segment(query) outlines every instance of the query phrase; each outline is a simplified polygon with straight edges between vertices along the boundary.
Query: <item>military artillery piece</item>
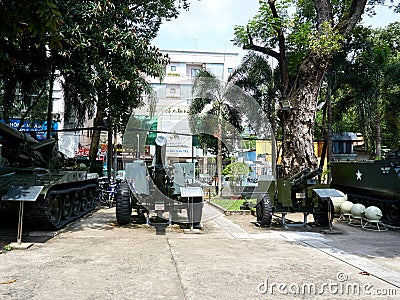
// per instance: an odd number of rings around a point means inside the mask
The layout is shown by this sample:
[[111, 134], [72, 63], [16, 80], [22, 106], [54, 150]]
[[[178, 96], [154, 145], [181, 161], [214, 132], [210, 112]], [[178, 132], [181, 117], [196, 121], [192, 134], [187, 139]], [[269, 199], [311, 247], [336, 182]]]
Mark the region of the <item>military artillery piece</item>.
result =
[[334, 210], [333, 204], [330, 197], [341, 197], [340, 193], [333, 189], [329, 189], [328, 185], [319, 184], [315, 178], [322, 173], [322, 169], [317, 169], [313, 170], [306, 168], [289, 179], [283, 179], [281, 175], [281, 166], [277, 166], [277, 177], [276, 181], [273, 175], [265, 175], [261, 176], [258, 182], [258, 187], [256, 191], [258, 195], [256, 210], [257, 221], [259, 226], [269, 227], [271, 223], [273, 213], [282, 213], [283, 225], [285, 225], [285, 217], [286, 213], [301, 212], [304, 214], [304, 224], [307, 223], [307, 214], [313, 214], [315, 223], [321, 226], [328, 226], [333, 218]]
[[[126, 182], [121, 183], [117, 192], [116, 215], [118, 224], [124, 225], [130, 223], [132, 219], [132, 210], [136, 211], [136, 218], [143, 222], [146, 220], [148, 224], [156, 226], [156, 228], [164, 227], [171, 224], [189, 224], [196, 228], [201, 228], [201, 222], [203, 203], [203, 196], [202, 187], [194, 185], [194, 163], [174, 163], [172, 167], [167, 166], [165, 159], [165, 151], [167, 140], [164, 136], [159, 136], [156, 140], [156, 149], [154, 158], [152, 164], [148, 166], [141, 160], [137, 160], [132, 163], [126, 163], [125, 170]], [[182, 210], [187, 210], [187, 219], [178, 213]]]
[[46, 230], [58, 230], [70, 222], [77, 219], [96, 207], [96, 196], [98, 174], [85, 171], [79, 171], [67, 166], [67, 160], [63, 154], [58, 151], [58, 145], [56, 139], [49, 139], [41, 142], [26, 134], [18, 131], [3, 123], [0, 123], [0, 131], [2, 148], [1, 155], [6, 161], [5, 166], [0, 166], [0, 214], [11, 214], [18, 209], [15, 201], [26, 201], [25, 210], [25, 218], [31, 223], [34, 228]]

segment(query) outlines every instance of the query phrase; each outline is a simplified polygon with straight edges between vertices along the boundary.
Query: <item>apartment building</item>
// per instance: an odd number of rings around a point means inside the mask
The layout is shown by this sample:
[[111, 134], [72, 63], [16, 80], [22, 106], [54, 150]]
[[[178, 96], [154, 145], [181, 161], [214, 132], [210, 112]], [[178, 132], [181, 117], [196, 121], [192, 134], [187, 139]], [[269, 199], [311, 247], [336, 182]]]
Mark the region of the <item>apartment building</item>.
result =
[[[150, 82], [157, 94], [157, 100], [154, 119], [157, 124], [157, 130], [167, 137], [168, 143], [166, 154], [168, 158], [174, 160], [197, 159], [204, 154], [192, 146], [192, 138], [188, 122], [188, 109], [192, 99], [193, 80], [196, 75], [201, 69], [205, 69], [209, 71], [222, 81], [226, 81], [229, 75], [239, 63], [238, 53], [222, 52], [194, 51], [176, 50], [161, 50], [162, 54], [167, 54], [170, 59], [170, 63], [165, 66], [165, 77], [161, 80], [158, 78], [147, 78]], [[135, 113], [138, 115], [142, 114], [144, 115], [149, 114], [145, 107]]]

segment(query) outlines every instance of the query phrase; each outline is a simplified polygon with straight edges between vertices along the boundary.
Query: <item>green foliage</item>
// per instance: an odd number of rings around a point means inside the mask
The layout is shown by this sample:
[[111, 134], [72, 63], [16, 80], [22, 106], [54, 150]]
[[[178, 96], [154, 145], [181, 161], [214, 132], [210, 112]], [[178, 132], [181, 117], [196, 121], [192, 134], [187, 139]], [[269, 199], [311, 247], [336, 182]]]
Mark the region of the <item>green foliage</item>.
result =
[[[382, 109], [386, 104], [382, 105], [388, 97], [380, 93], [374, 84], [380, 81], [379, 86], [383, 84], [384, 80], [377, 80], [378, 77], [383, 79], [375, 69], [370, 67], [358, 60], [351, 66], [354, 72], [346, 72], [345, 76], [353, 81], [345, 85], [338, 80], [337, 72], [341, 70], [335, 66], [331, 71], [327, 70], [338, 53], [343, 54], [340, 64], [345, 65], [356, 56], [360, 58], [360, 48], [343, 47], [346, 42], [352, 42], [351, 34], [365, 11], [369, 14], [374, 14], [373, 7], [378, 4], [392, 3], [393, 1], [376, 0], [368, 1], [368, 8], [366, 9], [367, 1], [323, 1], [301, 0], [285, 0], [281, 1], [260, 1], [259, 13], [244, 26], [235, 26], [235, 43], [245, 49], [261, 52], [275, 59], [278, 64], [280, 76], [278, 99], [285, 103], [290, 102], [290, 108], [279, 111], [276, 115], [284, 129], [287, 140], [283, 145], [283, 163], [285, 172], [287, 176], [294, 173], [299, 166], [308, 164], [312, 166], [316, 164], [312, 145], [317, 105], [319, 101], [320, 91], [326, 94], [320, 95], [330, 99], [331, 91], [336, 97], [340, 94], [345, 99], [373, 99], [372, 95], [380, 101], [360, 101], [356, 104], [352, 101], [346, 101], [339, 103], [344, 107], [355, 107], [356, 115], [364, 119], [375, 120], [375, 127], [382, 125], [388, 118], [382, 116]], [[366, 56], [372, 58], [372, 63], [383, 69], [387, 62], [386, 58], [387, 52], [384, 42], [376, 47], [369, 47], [369, 53], [365, 52]], [[366, 80], [358, 80], [358, 87], [352, 86], [356, 81], [356, 72], [364, 73], [361, 77]], [[368, 123], [364, 122], [358, 122], [365, 128], [370, 127], [373, 121]], [[326, 74], [329, 81], [327, 86], [322, 80]], [[348, 93], [357, 89], [358, 93], [357, 97]], [[364, 42], [359, 40], [360, 45]]]
[[[334, 131], [340, 132], [345, 131], [361, 132], [366, 142], [366, 148], [370, 153], [374, 154], [377, 141], [376, 130], [379, 125], [381, 129], [382, 144], [390, 148], [398, 148], [400, 137], [399, 123], [400, 113], [396, 108], [399, 104], [400, 78], [400, 63], [397, 49], [399, 41], [397, 34], [399, 33], [399, 23], [394, 23], [383, 29], [374, 29], [358, 27], [355, 31], [352, 38], [346, 45], [346, 52], [350, 52], [353, 56], [341, 60], [337, 59], [334, 72], [337, 85], [334, 104]], [[343, 57], [347, 56], [344, 51]]]
[[277, 86], [274, 81], [273, 75], [273, 71], [270, 66], [266, 55], [261, 54], [254, 51], [251, 51], [245, 55], [240, 64], [230, 75], [228, 81], [238, 86], [251, 96], [267, 114], [273, 113], [272, 107], [274, 97], [278, 91], [277, 90]]
[[264, 43], [266, 47], [275, 48], [278, 42], [277, 35], [277, 31], [282, 29], [284, 31], [288, 32], [293, 24], [288, 13], [288, 9], [292, 1], [280, 1], [275, 3], [279, 16], [278, 18], [274, 16], [269, 6], [267, 1], [260, 1], [260, 5], [258, 14], [256, 14], [252, 20], [250, 20], [246, 26], [234, 26], [234, 32], [235, 36], [234, 41], [234, 45], [243, 46], [248, 42], [249, 37], [253, 37], [258, 41]]
[[48, 88], [49, 70], [49, 65], [50, 61], [48, 56], [49, 50], [60, 48], [62, 36], [60, 32], [60, 28], [62, 21], [61, 15], [57, 6], [54, 1], [0, 1], [0, 9], [2, 13], [0, 17], [0, 87], [2, 91], [0, 95], [0, 104], [3, 109], [0, 112], [0, 117], [7, 119], [18, 115], [26, 108], [30, 108], [31, 112], [31, 119], [43, 118], [42, 106], [34, 110], [30, 107], [42, 102]]
[[312, 53], [318, 55], [322, 56], [327, 56], [340, 50], [343, 40], [343, 36], [339, 34], [337, 30], [335, 30], [329, 22], [323, 22], [320, 27], [318, 31], [316, 30], [311, 31], [308, 37], [309, 43], [309, 48]]
[[150, 42], [156, 35], [162, 22], [178, 16], [180, 9], [188, 9], [188, 0], [150, 0], [141, 2], [129, 0], [105, 1], [101, 0], [79, 1], [53, 1], [49, 0], [29, 1], [0, 2], [0, 7], [3, 13], [0, 17], [0, 35], [0, 88], [4, 91], [0, 100], [3, 117], [16, 116], [21, 110], [21, 101], [23, 109], [37, 103], [36, 99], [32, 99], [31, 95], [47, 95], [53, 70], [57, 70], [63, 77], [63, 87], [65, 99], [65, 115], [77, 118], [80, 126], [88, 117], [92, 117], [96, 109], [105, 114], [117, 129], [121, 130], [125, 125], [133, 109], [141, 103], [143, 94], [151, 94], [151, 88], [143, 76], [162, 76], [162, 66], [168, 62], [168, 57], [162, 55], [157, 48], [151, 46]]
[[212, 202], [217, 205], [231, 211], [236, 211], [240, 210], [240, 206], [247, 200], [238, 199], [234, 200], [228, 199], [214, 199], [216, 198], [212, 199]]
[[247, 165], [245, 163], [239, 162], [234, 162], [232, 163], [231, 163], [225, 167], [222, 173], [224, 175], [230, 175], [235, 177], [240, 176], [247, 175], [250, 171], [251, 173], [251, 168]]
[[[142, 100], [142, 94], [152, 92], [143, 75], [163, 77], [162, 66], [168, 62], [168, 58], [160, 54], [157, 48], [150, 45], [150, 41], [155, 37], [161, 24], [162, 20], [177, 17], [178, 9], [175, 5], [175, 1], [148, 1], [140, 3], [133, 1], [119, 1], [107, 2], [94, 0], [83, 3], [74, 1], [64, 1], [62, 5], [63, 15], [71, 17], [63, 23], [64, 37], [64, 47], [62, 52], [58, 53], [58, 57], [62, 63], [62, 74], [65, 78], [66, 99], [67, 101], [66, 114], [73, 112], [78, 115], [80, 121], [84, 120], [87, 114], [92, 117], [95, 106], [105, 112], [116, 128], [120, 130], [124, 127], [133, 109], [137, 107]], [[183, 4], [186, 8], [186, 0]], [[71, 10], [74, 14], [70, 15]]]

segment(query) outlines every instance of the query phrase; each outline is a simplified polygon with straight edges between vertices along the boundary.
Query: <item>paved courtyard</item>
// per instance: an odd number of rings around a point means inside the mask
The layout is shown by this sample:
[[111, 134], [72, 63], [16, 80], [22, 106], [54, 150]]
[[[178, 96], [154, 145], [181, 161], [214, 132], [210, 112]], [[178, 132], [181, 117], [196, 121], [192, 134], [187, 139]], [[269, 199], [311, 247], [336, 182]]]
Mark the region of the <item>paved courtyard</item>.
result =
[[254, 217], [249, 215], [225, 216], [219, 211], [207, 204], [204, 209], [203, 218], [204, 229], [200, 232], [185, 232], [176, 226], [171, 226], [164, 235], [156, 235], [154, 228], [143, 225], [116, 226], [115, 209], [102, 208], [69, 226], [53, 238], [43, 238], [24, 236], [24, 241], [35, 241], [34, 245], [27, 250], [4, 251], [0, 256], [0, 299], [298, 299], [343, 299], [347, 298], [366, 299], [394, 299], [400, 296], [400, 240], [398, 231], [372, 232], [335, 222], [334, 228], [342, 234], [322, 234], [319, 228], [307, 227], [290, 227], [286, 229], [276, 225], [269, 229], [254, 227]]

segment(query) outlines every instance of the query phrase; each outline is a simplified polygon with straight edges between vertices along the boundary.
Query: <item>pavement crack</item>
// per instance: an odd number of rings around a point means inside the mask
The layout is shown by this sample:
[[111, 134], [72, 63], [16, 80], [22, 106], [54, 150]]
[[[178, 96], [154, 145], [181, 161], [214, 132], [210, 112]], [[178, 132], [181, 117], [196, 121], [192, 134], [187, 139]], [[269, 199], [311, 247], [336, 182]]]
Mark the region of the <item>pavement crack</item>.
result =
[[172, 251], [172, 246], [171, 246], [169, 238], [166, 238], [168, 246], [172, 261], [174, 265], [176, 271], [177, 277], [178, 275], [179, 282], [182, 292], [184, 299], [188, 299], [187, 298], [185, 291], [185, 287], [184, 289], [182, 278], [181, 275], [179, 271], [178, 265], [174, 255]]

